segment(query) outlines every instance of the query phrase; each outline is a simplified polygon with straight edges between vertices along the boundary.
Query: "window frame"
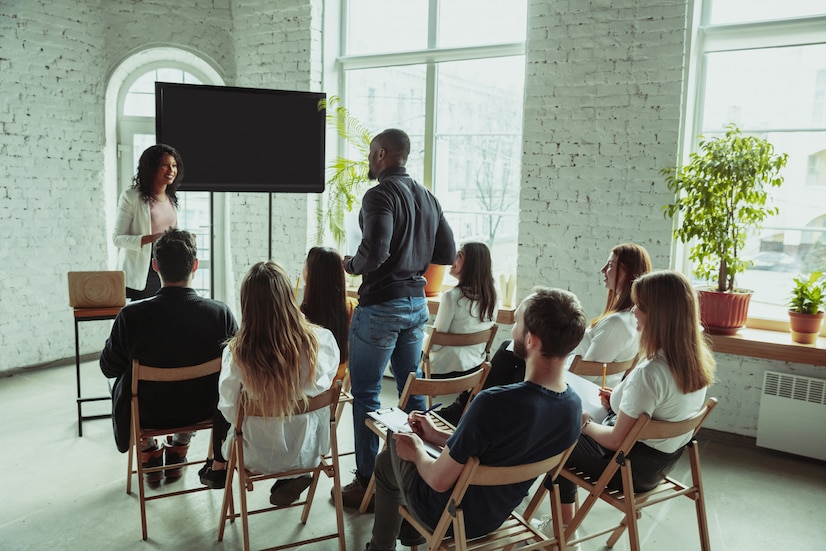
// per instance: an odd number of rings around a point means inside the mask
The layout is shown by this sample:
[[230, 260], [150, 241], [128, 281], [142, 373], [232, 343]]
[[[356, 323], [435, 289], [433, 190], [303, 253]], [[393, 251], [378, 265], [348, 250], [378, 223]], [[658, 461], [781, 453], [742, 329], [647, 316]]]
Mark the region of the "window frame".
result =
[[[684, 90], [685, 110], [683, 130], [678, 156], [685, 161], [690, 153], [696, 150], [699, 141], [696, 137], [703, 132], [705, 101], [705, 91], [707, 87], [707, 54], [826, 44], [826, 14], [822, 15], [715, 25], [710, 23], [713, 0], [701, 0], [695, 4], [689, 48], [689, 66]], [[758, 317], [750, 315], [745, 326], [749, 328], [789, 332], [788, 319]], [[691, 264], [688, 258], [688, 246], [675, 239], [672, 243], [672, 256], [675, 260], [675, 267], [686, 273], [691, 273]], [[826, 127], [813, 127], [805, 130], [826, 131]], [[826, 337], [826, 324], [819, 333]], [[794, 275], [790, 273], [789, 284], [790, 289]], [[795, 131], [804, 131], [795, 127]]]

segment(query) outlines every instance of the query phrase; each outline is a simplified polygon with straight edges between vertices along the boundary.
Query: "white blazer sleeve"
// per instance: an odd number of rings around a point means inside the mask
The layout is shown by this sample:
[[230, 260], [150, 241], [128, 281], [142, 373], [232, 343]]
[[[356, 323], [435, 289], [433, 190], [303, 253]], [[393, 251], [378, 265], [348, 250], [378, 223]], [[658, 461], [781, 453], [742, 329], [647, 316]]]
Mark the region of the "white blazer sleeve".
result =
[[[116, 219], [112, 237], [115, 247], [138, 251], [141, 249], [141, 240], [143, 236], [151, 233], [151, 227], [143, 228], [142, 225], [143, 217], [141, 212], [142, 202], [138, 193], [131, 188], [126, 190], [121, 194], [118, 202]], [[149, 221], [151, 225], [151, 218]]]

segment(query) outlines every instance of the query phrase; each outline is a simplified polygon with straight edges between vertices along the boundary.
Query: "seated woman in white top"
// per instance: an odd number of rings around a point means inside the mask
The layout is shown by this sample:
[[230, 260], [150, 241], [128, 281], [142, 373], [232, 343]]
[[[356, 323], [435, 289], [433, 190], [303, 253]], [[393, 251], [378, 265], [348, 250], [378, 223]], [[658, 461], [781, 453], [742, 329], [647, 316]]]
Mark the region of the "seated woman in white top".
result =
[[[458, 279], [458, 285], [442, 294], [441, 300], [434, 324], [434, 329], [443, 332], [462, 334], [470, 334], [490, 328], [495, 322], [498, 310], [497, 297], [492, 272], [490, 249], [482, 242], [468, 242], [461, 246], [449, 273]], [[459, 376], [478, 368], [485, 359], [485, 343], [475, 345], [455, 347], [435, 345], [430, 349], [430, 359], [434, 378], [446, 378]]]
[[[582, 434], [567, 463], [593, 476], [599, 476], [634, 423], [643, 412], [654, 419], [675, 422], [689, 418], [700, 410], [705, 403], [706, 389], [714, 380], [715, 360], [701, 333], [697, 300], [690, 282], [680, 272], [660, 271], [641, 276], [632, 286], [632, 296], [636, 305], [633, 309], [640, 335], [641, 362], [614, 390], [610, 398], [611, 409], [617, 414], [604, 424], [593, 422], [587, 413], [583, 414]], [[629, 453], [636, 492], [653, 489], [674, 466], [692, 435], [688, 433], [670, 439], [638, 441]], [[560, 476], [557, 480], [560, 488], [563, 521], [566, 525], [573, 517], [576, 486]], [[621, 488], [619, 471], [608, 487]]]
[[[252, 471], [266, 473], [316, 466], [321, 454], [329, 451], [329, 408], [303, 414], [291, 415], [298, 404], [329, 389], [339, 365], [339, 350], [331, 331], [307, 322], [295, 301], [293, 288], [284, 269], [274, 262], [259, 262], [249, 270], [241, 285], [241, 303], [242, 319], [238, 333], [229, 342], [224, 352], [219, 384], [219, 409], [230, 424], [235, 422], [242, 385], [246, 395], [255, 400], [268, 415], [264, 417], [247, 417], [243, 427], [245, 438], [244, 456], [246, 467]], [[278, 480], [271, 490], [270, 502], [275, 505], [286, 505], [295, 501], [311, 482], [311, 476]], [[223, 444], [223, 456], [228, 457], [233, 430]], [[214, 472], [227, 467], [216, 458], [209, 470]]]
[[[616, 245], [612, 250], [606, 263], [601, 269], [608, 294], [604, 311], [591, 321], [581, 342], [572, 354], [580, 354], [585, 361], [604, 362], [620, 362], [630, 360], [638, 353], [639, 343], [635, 317], [630, 311], [634, 304], [631, 297], [631, 286], [637, 278], [651, 271], [652, 267], [649, 255], [642, 246], [631, 243]], [[623, 374], [615, 374], [606, 379], [606, 385], [612, 387], [622, 379]], [[602, 384], [601, 377], [591, 378], [595, 384]]]

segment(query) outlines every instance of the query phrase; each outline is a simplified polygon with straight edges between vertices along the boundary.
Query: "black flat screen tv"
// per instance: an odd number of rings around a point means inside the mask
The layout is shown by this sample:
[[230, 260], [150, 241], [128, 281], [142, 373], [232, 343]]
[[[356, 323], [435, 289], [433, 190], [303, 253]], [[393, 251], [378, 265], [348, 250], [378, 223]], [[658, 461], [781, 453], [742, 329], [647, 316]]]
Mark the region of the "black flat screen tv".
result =
[[319, 101], [327, 97], [321, 93], [156, 82], [156, 141], [175, 147], [182, 154], [185, 170], [181, 191], [319, 193], [324, 191], [325, 157], [325, 111], [318, 108]]

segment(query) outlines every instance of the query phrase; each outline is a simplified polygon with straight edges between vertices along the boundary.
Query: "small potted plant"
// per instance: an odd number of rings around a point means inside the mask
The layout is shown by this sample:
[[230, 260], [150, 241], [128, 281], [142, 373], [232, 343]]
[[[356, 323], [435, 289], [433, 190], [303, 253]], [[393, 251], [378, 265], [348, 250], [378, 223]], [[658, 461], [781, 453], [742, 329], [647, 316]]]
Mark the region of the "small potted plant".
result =
[[824, 306], [826, 302], [826, 280], [822, 279], [822, 272], [813, 272], [806, 280], [801, 276], [793, 279], [794, 285], [789, 305], [790, 326], [793, 341], [798, 343], [809, 344], [815, 343], [824, 317]]
[[776, 154], [770, 142], [754, 136], [744, 136], [735, 125], [729, 125], [724, 136], [711, 139], [700, 138], [698, 150], [690, 155], [689, 162], [682, 167], [662, 169], [669, 189], [676, 194], [675, 202], [663, 207], [666, 216], [679, 219], [673, 236], [684, 243], [691, 242], [689, 257], [693, 262], [693, 273], [702, 281], [714, 281], [715, 286], [698, 289], [702, 322], [708, 332], [715, 334], [732, 334], [745, 324], [751, 291], [735, 288], [735, 276], [748, 268], [749, 262], [741, 258], [748, 230], [758, 229], [765, 219], [777, 213], [777, 208], [768, 205], [769, 187], [779, 187], [783, 181], [780, 171], [787, 163], [787, 154]]

